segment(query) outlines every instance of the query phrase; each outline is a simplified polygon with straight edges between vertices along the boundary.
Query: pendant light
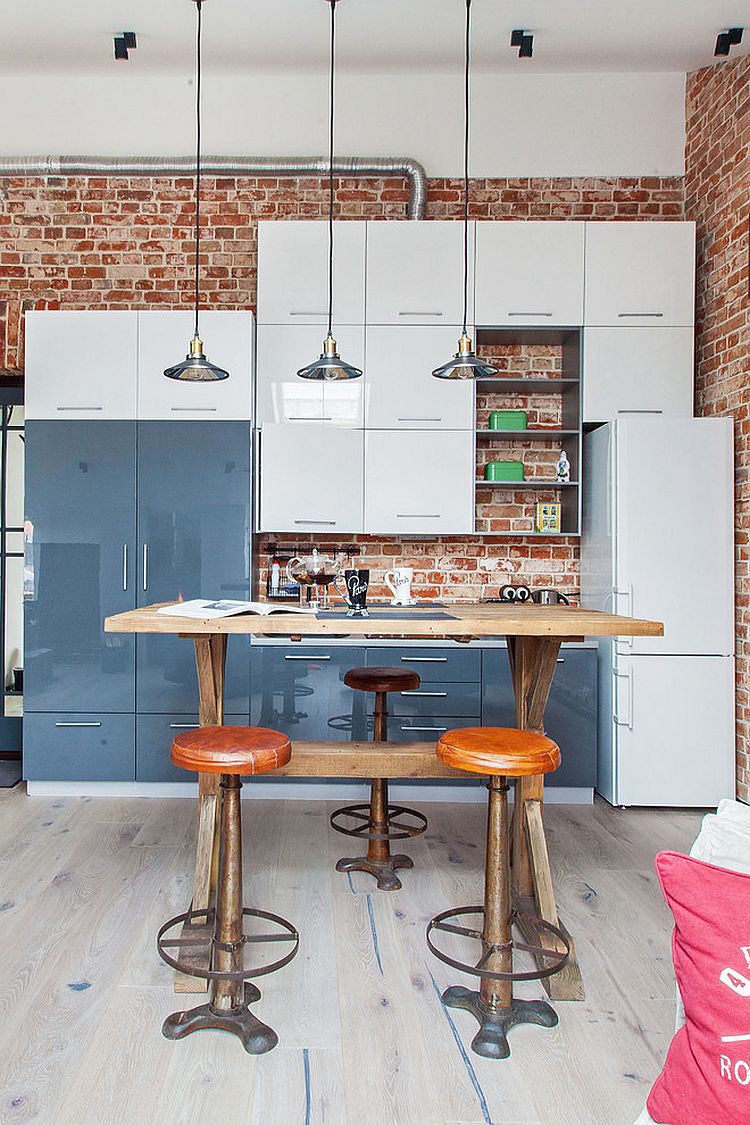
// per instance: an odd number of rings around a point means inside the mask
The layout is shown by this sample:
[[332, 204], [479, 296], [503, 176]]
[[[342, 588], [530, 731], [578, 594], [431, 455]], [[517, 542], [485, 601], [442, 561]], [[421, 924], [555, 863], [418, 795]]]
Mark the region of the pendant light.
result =
[[328, 318], [327, 335], [323, 343], [323, 351], [319, 358], [297, 372], [299, 377], [309, 380], [346, 380], [362, 377], [362, 371], [341, 359], [338, 353], [338, 345], [332, 334], [333, 282], [333, 251], [334, 233], [333, 224], [334, 202], [334, 121], [335, 85], [335, 11], [337, 0], [326, 0], [330, 5], [330, 57], [329, 178], [329, 205], [328, 226], [329, 242], [328, 265]]
[[196, 179], [195, 202], [195, 257], [194, 334], [185, 360], [164, 370], [164, 375], [171, 379], [182, 381], [219, 381], [230, 377], [228, 372], [209, 362], [204, 353], [202, 341], [199, 334], [199, 276], [200, 220], [201, 161], [201, 51], [202, 29], [202, 0], [190, 0], [196, 4], [197, 14], [196, 57]]
[[469, 181], [470, 105], [470, 48], [471, 26], [471, 0], [466, 0], [465, 63], [464, 89], [465, 97], [464, 166], [464, 255], [463, 328], [458, 343], [458, 351], [450, 361], [432, 372], [433, 377], [444, 379], [463, 380], [496, 375], [497, 370], [476, 356], [467, 328], [468, 304]]

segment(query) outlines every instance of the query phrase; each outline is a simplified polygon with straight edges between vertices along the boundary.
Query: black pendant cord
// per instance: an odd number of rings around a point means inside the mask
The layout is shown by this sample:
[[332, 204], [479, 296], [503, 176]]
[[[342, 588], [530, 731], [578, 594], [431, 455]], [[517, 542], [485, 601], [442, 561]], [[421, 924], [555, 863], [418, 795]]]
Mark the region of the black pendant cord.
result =
[[328, 220], [329, 236], [328, 291], [328, 337], [332, 337], [333, 278], [334, 234], [333, 222], [334, 212], [334, 138], [335, 58], [335, 9], [337, 0], [329, 0], [331, 8], [330, 49], [330, 80], [329, 103], [330, 116], [329, 149], [329, 216]]
[[195, 304], [194, 335], [199, 337], [199, 264], [200, 242], [200, 209], [201, 187], [201, 81], [202, 77], [201, 62], [202, 14], [202, 5], [201, 0], [196, 0], [197, 12], [196, 59], [196, 190], [195, 213], [195, 289], [194, 300]]
[[468, 237], [469, 209], [469, 159], [470, 137], [470, 42], [471, 20], [471, 0], [466, 0], [465, 66], [464, 92], [465, 96], [464, 166], [464, 288], [463, 311], [463, 335], [467, 336], [468, 294]]

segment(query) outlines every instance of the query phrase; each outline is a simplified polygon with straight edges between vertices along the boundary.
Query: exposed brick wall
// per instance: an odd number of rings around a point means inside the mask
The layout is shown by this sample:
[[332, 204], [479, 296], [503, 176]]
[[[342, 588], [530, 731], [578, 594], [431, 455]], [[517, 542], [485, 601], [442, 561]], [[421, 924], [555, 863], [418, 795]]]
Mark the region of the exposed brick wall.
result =
[[738, 791], [743, 800], [750, 800], [750, 508], [750, 293], [748, 227], [750, 216], [750, 56], [708, 67], [688, 76], [686, 111], [686, 218], [696, 220], [698, 247], [696, 351], [696, 409], [700, 415], [734, 415], [736, 450], [736, 566]]
[[[52, 177], [4, 180], [0, 185], [0, 369], [13, 370], [23, 367], [22, 319], [26, 308], [131, 309], [186, 307], [192, 302], [193, 181], [189, 178]], [[326, 185], [318, 178], [293, 179], [204, 177], [202, 217], [204, 226], [202, 288], [206, 307], [256, 308], [257, 220], [325, 217]], [[575, 538], [498, 540], [471, 537], [441, 540], [361, 540], [363, 558], [378, 576], [397, 559], [418, 569], [418, 589], [435, 595], [472, 597], [495, 592], [510, 574], [534, 585], [553, 585], [574, 593], [578, 590], [578, 547]], [[471, 216], [480, 219], [678, 219], [683, 217], [683, 184], [680, 178], [647, 177], [608, 179], [575, 178], [475, 180], [472, 185]], [[409, 194], [406, 182], [388, 179], [338, 181], [336, 213], [349, 218], [404, 218]], [[528, 494], [499, 511], [497, 499], [480, 493], [481, 517], [492, 529], [523, 527], [533, 511], [533, 501], [547, 496]], [[462, 181], [438, 178], [429, 182], [428, 217], [434, 219], [462, 218]], [[508, 359], [517, 369], [554, 370], [554, 360], [540, 350]], [[557, 446], [523, 451], [531, 472], [555, 459]], [[520, 402], [538, 421], [553, 425], [549, 401]]]

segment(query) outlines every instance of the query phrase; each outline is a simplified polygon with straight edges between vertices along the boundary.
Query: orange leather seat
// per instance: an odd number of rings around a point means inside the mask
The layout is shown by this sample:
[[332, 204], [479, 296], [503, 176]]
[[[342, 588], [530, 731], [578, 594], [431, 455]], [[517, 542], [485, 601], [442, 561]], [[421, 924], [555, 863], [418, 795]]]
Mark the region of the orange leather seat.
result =
[[248, 775], [267, 773], [288, 764], [291, 758], [291, 744], [288, 737], [271, 729], [251, 727], [209, 726], [183, 732], [174, 738], [171, 749], [171, 760], [177, 766], [188, 770], [206, 773]]
[[531, 731], [508, 728], [479, 727], [452, 730], [442, 734], [436, 745], [436, 752], [439, 759], [445, 763], [456, 768], [485, 775], [516, 777], [545, 774], [559, 768], [561, 757], [559, 747], [550, 738]]

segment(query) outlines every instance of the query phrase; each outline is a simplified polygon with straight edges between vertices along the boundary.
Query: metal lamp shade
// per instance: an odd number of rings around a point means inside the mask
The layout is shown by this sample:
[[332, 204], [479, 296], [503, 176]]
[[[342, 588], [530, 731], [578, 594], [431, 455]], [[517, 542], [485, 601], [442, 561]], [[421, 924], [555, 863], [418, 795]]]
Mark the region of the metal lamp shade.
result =
[[196, 335], [191, 342], [189, 352], [184, 361], [164, 370], [164, 375], [168, 378], [181, 381], [219, 381], [229, 378], [229, 372], [209, 362], [203, 351], [203, 345], [201, 339]]
[[323, 346], [323, 352], [317, 360], [297, 372], [298, 377], [309, 380], [351, 380], [362, 376], [361, 370], [342, 360], [338, 353], [336, 340], [332, 336], [328, 336], [325, 340]]
[[473, 349], [472, 340], [465, 334], [460, 337], [458, 351], [450, 361], [432, 372], [433, 377], [444, 379], [463, 380], [495, 376], [498, 372], [494, 367], [477, 357]]

